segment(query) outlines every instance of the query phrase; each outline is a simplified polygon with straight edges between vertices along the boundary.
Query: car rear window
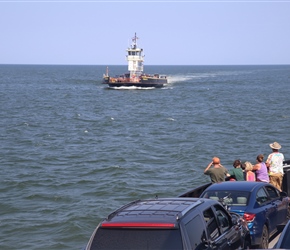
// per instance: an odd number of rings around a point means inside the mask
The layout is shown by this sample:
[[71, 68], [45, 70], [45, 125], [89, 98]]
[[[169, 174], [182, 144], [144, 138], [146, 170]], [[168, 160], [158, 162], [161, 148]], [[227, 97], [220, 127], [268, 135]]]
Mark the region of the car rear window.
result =
[[175, 249], [183, 249], [181, 235], [179, 229], [138, 229], [134, 228], [129, 229], [119, 228], [110, 229], [98, 228], [98, 229], [95, 235], [90, 250], [109, 249], [125, 249], [129, 250], [154, 249], [166, 250]]
[[235, 191], [229, 190], [231, 191], [219, 190], [210, 190], [206, 192], [205, 192], [203, 196], [205, 198], [209, 198], [215, 200], [220, 201], [223, 199], [226, 204], [233, 206], [247, 206], [249, 200], [250, 194], [249, 192], [245, 191], [233, 190]]

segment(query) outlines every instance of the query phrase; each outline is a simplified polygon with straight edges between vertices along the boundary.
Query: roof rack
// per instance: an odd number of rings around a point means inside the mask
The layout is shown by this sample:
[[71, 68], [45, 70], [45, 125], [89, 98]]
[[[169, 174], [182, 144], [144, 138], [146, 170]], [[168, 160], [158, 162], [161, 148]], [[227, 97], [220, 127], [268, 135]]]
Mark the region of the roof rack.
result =
[[130, 206], [135, 204], [141, 201], [140, 199], [138, 200], [136, 200], [121, 207], [113, 212], [107, 216], [108, 221], [109, 220], [114, 216], [120, 211], [128, 207], [130, 207]]
[[177, 219], [177, 220], [181, 219], [184, 215], [194, 208], [198, 206], [203, 203], [205, 202], [202, 200], [197, 200], [197, 201], [193, 203], [185, 209], [178, 214]]
[[[144, 199], [146, 200], [139, 199], [125, 205], [108, 215], [107, 220], [109, 220], [113, 217], [120, 212], [124, 211], [127, 208], [140, 202], [160, 201], [164, 201], [161, 199]], [[180, 219], [187, 213], [194, 208], [205, 202], [202, 200], [198, 200], [196, 201], [195, 201], [182, 211], [178, 212], [176, 219], [178, 220]], [[134, 209], [134, 212], [142, 212], [145, 210], [141, 209]], [[184, 199], [180, 199], [179, 197], [179, 201], [184, 201], [188, 202], [189, 201], [188, 198]], [[174, 212], [171, 210], [163, 210], [163, 212]], [[148, 209], [145, 211], [157, 211], [154, 209]], [[169, 200], [167, 199], [165, 198], [165, 200]]]

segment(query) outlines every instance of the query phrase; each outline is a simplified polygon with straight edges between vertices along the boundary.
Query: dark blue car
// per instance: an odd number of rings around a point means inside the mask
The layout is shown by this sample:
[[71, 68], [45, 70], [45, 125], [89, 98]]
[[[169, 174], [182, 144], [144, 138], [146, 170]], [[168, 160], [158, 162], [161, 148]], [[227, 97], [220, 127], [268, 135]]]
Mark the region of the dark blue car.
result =
[[290, 221], [288, 221], [288, 222], [284, 228], [280, 236], [278, 241], [277, 242], [274, 246], [273, 248], [276, 249], [290, 249]]
[[279, 230], [279, 226], [283, 226], [288, 222], [289, 200], [285, 192], [280, 192], [275, 187], [270, 184], [261, 182], [239, 181], [228, 181], [226, 182], [218, 183], [210, 185], [201, 195], [201, 197], [208, 198], [221, 201], [223, 199], [230, 211], [235, 212], [243, 216], [243, 217], [248, 223], [248, 227], [250, 231], [251, 239], [251, 246], [255, 248], [266, 249], [268, 248], [269, 238]]

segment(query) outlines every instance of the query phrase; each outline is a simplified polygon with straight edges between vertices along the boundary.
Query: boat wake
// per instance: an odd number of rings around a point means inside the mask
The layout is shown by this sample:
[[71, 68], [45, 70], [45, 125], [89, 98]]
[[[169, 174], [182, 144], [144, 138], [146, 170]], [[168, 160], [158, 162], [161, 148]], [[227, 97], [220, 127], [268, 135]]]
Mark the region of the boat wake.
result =
[[193, 78], [195, 77], [193, 76], [188, 76], [176, 75], [174, 76], [168, 76], [168, 84], [170, 84], [180, 82], [184, 82], [192, 79]]
[[171, 84], [183, 82], [188, 82], [196, 80], [210, 79], [223, 76], [225, 77], [232, 76], [238, 76], [242, 74], [252, 74], [252, 72], [247, 70], [243, 71], [230, 71], [216, 70], [218, 71], [206, 72], [190, 72], [185, 75], [178, 75], [180, 74], [173, 75], [169, 75], [167, 76], [168, 80], [168, 83]]
[[181, 82], [188, 82], [194, 80], [196, 80], [204, 78], [213, 78], [217, 76], [217, 74], [215, 73], [191, 73], [193, 74], [181, 75], [168, 75], [168, 83], [171, 84]]

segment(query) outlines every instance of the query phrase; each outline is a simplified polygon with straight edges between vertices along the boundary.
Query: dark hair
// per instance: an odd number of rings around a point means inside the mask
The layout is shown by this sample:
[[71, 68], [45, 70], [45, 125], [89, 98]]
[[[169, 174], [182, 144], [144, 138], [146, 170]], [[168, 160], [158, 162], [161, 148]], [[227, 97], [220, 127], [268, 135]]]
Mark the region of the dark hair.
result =
[[233, 165], [236, 169], [237, 166], [241, 165], [241, 161], [238, 159], [233, 162]]
[[263, 154], [259, 154], [256, 159], [259, 161], [257, 162], [263, 162], [264, 155]]
[[241, 167], [244, 171], [246, 166], [245, 164], [246, 163], [242, 163], [241, 166]]

